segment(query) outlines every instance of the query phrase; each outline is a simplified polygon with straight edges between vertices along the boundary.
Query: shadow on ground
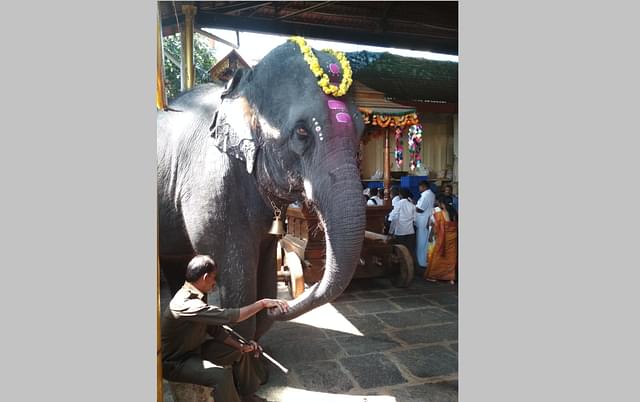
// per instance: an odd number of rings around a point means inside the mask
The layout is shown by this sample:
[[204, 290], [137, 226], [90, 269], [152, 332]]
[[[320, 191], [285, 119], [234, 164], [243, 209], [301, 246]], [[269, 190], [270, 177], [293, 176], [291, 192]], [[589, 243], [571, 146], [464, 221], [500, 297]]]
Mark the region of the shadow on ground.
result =
[[[374, 396], [381, 396], [379, 400], [402, 402], [433, 401], [457, 401], [458, 344], [457, 287], [442, 283], [432, 283], [416, 278], [408, 289], [395, 288], [385, 279], [354, 280], [345, 292], [333, 303], [321, 307], [291, 322], [277, 322], [261, 341], [266, 350], [290, 370], [286, 376], [274, 366], [270, 366], [271, 380], [259, 391], [260, 395], [274, 401], [294, 401], [296, 397], [304, 396], [306, 402], [317, 401], [360, 400], [375, 401]], [[304, 394], [287, 392], [289, 390], [305, 390]]]

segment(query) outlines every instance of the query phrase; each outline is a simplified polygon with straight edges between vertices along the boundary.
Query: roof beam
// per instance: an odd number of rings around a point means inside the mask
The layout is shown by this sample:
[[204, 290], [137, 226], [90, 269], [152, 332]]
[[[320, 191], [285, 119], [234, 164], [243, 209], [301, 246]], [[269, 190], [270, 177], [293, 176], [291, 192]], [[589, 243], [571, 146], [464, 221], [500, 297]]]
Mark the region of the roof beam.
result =
[[280, 17], [277, 17], [278, 20], [282, 20], [301, 14], [329, 5], [334, 2], [330, 1], [327, 1], [305, 8]]
[[[454, 55], [458, 55], [457, 38], [447, 38], [407, 33], [386, 32], [382, 33], [361, 31], [342, 26], [334, 26], [330, 27], [280, 19], [276, 20], [261, 18], [249, 18], [200, 11], [195, 17], [197, 26], [215, 29], [228, 29], [271, 34], [292, 35], [298, 35], [312, 38], [384, 47], [396, 47]], [[169, 25], [175, 24], [175, 20], [166, 19], [161, 23]]]
[[384, 32], [386, 28], [387, 17], [389, 13], [389, 12], [393, 6], [393, 2], [388, 2], [386, 5], [382, 15], [378, 23], [377, 27], [380, 32]]
[[200, 28], [196, 28], [193, 30], [198, 33], [215, 41], [217, 41], [225, 44], [235, 49], [239, 49], [239, 45], [234, 44], [223, 39], [219, 37]]
[[271, 3], [272, 2], [260, 2], [251, 1], [247, 2], [241, 2], [237, 4], [227, 5], [214, 8], [211, 11], [218, 13], [227, 13], [244, 11], [256, 8], [262, 7]]
[[251, 17], [263, 7], [272, 3], [273, 2], [266, 2], [267, 4], [262, 5], [258, 7], [253, 8], [253, 10], [245, 16], [248, 18]]

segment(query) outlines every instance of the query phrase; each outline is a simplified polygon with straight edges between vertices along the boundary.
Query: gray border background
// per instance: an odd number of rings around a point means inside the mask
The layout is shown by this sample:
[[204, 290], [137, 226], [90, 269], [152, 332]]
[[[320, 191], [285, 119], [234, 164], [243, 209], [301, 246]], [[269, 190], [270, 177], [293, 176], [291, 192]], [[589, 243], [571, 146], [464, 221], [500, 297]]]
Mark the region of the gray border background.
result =
[[12, 2], [3, 8], [2, 35], [2, 118], [5, 124], [1, 137], [2, 213], [2, 254], [3, 258], [1, 346], [2, 385], [1, 401], [153, 401], [156, 397], [156, 327], [155, 74], [156, 2], [75, 2], [59, 1], [33, 3]]
[[633, 189], [638, 170], [638, 51], [638, 13], [622, 2], [463, 2], [460, 6], [460, 120], [459, 124], [460, 176], [460, 238], [459, 367], [460, 401], [640, 401], [638, 382], [638, 318], [637, 259], [638, 192]]
[[[637, 192], [632, 188], [638, 167], [637, 147], [638, 37], [637, 13], [624, 3], [464, 2], [460, 5], [460, 205], [462, 212], [460, 243], [460, 401], [639, 401], [637, 379], [638, 345], [636, 267]], [[155, 7], [155, 2], [56, 3], [12, 3], [3, 14], [2, 108], [5, 125], [1, 137], [3, 290], [1, 296], [3, 311], [1, 357], [4, 377], [1, 400], [148, 401], [155, 400], [155, 268]]]

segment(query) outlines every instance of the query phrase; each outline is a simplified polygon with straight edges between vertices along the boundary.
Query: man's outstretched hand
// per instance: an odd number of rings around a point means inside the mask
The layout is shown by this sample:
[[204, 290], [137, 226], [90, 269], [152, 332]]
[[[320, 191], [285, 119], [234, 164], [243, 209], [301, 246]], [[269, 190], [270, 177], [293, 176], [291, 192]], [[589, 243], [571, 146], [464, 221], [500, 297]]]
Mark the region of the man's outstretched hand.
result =
[[264, 298], [254, 302], [249, 305], [240, 308], [240, 312], [238, 318], [236, 322], [241, 322], [253, 316], [258, 313], [263, 309], [267, 309], [267, 314], [270, 316], [278, 315], [279, 314], [283, 314], [289, 311], [289, 306], [285, 300], [277, 299], [268, 299]]
[[285, 313], [288, 312], [289, 308], [287, 301], [279, 299], [262, 299], [261, 302], [264, 308], [268, 309], [268, 312], [273, 313], [277, 311], [281, 313]]

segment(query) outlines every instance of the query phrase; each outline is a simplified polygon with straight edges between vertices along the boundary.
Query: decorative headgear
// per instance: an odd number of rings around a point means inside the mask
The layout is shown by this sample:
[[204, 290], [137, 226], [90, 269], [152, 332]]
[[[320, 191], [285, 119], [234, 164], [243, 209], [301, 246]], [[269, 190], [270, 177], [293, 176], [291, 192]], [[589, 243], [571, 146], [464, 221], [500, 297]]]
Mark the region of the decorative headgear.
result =
[[[329, 77], [324, 71], [320, 65], [318, 59], [314, 54], [310, 46], [308, 46], [304, 38], [297, 36], [288, 39], [297, 44], [306, 61], [315, 77], [319, 78], [318, 83], [326, 95], [331, 95], [338, 97], [345, 95], [352, 83], [352, 71], [349, 62], [344, 54], [330, 49], [323, 49], [323, 51], [333, 55], [339, 62], [342, 69], [342, 79], [339, 86], [331, 84]], [[332, 62], [329, 66], [329, 70], [333, 77], [340, 73], [340, 68]]]

